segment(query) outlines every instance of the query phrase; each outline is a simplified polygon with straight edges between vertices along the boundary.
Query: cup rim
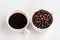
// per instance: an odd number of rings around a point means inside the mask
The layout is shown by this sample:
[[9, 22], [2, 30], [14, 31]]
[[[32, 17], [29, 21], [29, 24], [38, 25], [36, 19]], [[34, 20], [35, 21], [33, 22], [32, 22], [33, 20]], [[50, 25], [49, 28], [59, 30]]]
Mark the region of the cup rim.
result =
[[[36, 27], [33, 23], [32, 18], [36, 11], [35, 11], [31, 17], [31, 21], [33, 29], [35, 29], [37, 31], [41, 32], [49, 29], [51, 26], [48, 27], [43, 29], [39, 28]], [[45, 10], [52, 14], [53, 12], [49, 10], [45, 9], [42, 10]], [[41, 9], [40, 8], [40, 10], [41, 10]], [[38, 11], [38, 10], [37, 9], [37, 11]], [[53, 15], [52, 16], [53, 18]]]
[[[29, 24], [29, 20], [27, 19], [29, 19], [28, 14], [25, 13], [25, 12], [17, 10], [10, 12], [10, 14], [8, 14], [7, 18], [7, 22], [8, 26], [11, 30], [18, 31], [23, 30], [21, 29], [27, 28], [28, 24]], [[25, 25], [26, 26], [20, 29], [15, 29], [10, 26], [8, 21], [11, 15], [15, 14], [13, 13], [19, 13], [23, 14], [26, 18], [27, 20], [27, 24]]]

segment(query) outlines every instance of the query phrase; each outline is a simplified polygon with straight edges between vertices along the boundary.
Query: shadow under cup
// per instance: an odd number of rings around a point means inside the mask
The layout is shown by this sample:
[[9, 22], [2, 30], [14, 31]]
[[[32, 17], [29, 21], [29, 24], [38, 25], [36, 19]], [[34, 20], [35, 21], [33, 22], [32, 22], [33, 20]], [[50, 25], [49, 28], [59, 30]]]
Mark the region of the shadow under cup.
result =
[[16, 29], [20, 29], [24, 28], [27, 24], [27, 17], [23, 14], [19, 12], [15, 12], [17, 13], [14, 13], [11, 15], [10, 16], [8, 19], [8, 23], [11, 28]]

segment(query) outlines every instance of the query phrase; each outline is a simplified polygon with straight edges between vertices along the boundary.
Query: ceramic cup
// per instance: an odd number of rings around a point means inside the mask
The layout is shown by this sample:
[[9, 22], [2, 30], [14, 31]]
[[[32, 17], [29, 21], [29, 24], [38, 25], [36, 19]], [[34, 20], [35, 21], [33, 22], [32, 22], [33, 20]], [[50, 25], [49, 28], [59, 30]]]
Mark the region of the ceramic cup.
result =
[[[27, 28], [27, 27], [29, 23], [29, 19], [28, 14], [24, 13], [24, 12], [17, 10], [13, 11], [12, 11], [8, 14], [7, 19], [7, 24], [10, 29], [15, 32], [19, 32], [26, 31], [27, 33], [31, 33], [30, 32]], [[16, 29], [12, 28], [9, 24], [9, 19], [11, 16], [12, 15], [15, 13], [20, 13], [24, 15], [27, 19], [27, 23], [24, 27], [20, 29]]]
[[[33, 23], [32, 18], [35, 13], [33, 13], [31, 17], [31, 20], [32, 28], [38, 32], [44, 32], [51, 28], [51, 26], [50, 28], [51, 24], [48, 28], [40, 29], [42, 28], [37, 28]], [[43, 9], [45, 10], [52, 14], [52, 18], [53, 16], [53, 12], [49, 10]]]

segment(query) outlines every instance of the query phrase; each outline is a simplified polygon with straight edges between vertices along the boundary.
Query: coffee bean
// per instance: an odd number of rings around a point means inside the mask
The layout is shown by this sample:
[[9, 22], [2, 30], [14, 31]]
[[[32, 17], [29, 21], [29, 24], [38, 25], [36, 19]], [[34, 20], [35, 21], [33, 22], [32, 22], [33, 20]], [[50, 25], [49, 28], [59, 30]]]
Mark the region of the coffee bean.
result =
[[51, 13], [45, 10], [42, 9], [36, 12], [35, 13], [32, 18], [32, 21], [34, 25], [38, 28], [45, 29], [43, 28], [48, 28], [52, 23], [53, 22], [53, 18]]

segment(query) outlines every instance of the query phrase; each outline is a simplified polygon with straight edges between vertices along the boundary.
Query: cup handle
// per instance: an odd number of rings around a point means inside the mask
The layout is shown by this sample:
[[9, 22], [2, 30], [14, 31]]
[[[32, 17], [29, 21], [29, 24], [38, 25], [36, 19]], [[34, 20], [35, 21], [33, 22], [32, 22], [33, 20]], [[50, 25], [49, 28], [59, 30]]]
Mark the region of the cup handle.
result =
[[30, 31], [26, 28], [24, 28], [24, 31], [29, 34], [30, 34]]
[[52, 14], [53, 16], [54, 14], [53, 10], [52, 12], [51, 10]]

